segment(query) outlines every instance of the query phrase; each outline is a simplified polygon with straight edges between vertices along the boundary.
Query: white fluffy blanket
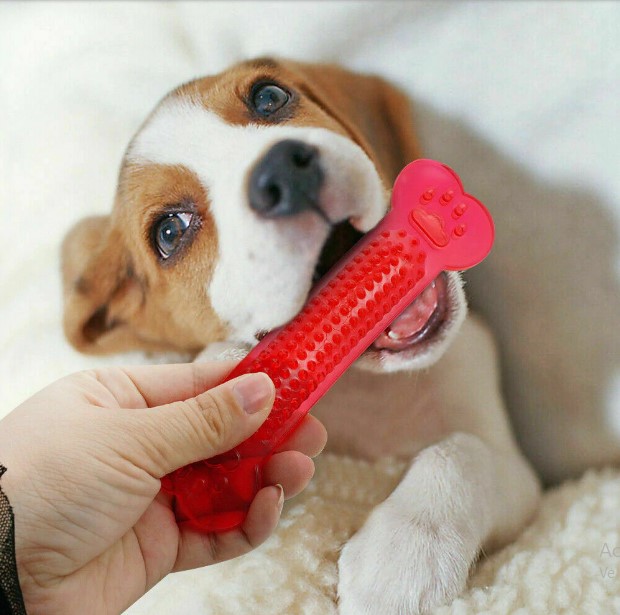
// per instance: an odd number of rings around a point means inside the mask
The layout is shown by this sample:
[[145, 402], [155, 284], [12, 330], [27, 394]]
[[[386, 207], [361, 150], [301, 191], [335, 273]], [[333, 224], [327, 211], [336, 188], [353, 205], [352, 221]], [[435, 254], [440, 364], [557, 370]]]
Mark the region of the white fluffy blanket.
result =
[[[498, 226], [498, 240], [492, 256], [470, 276], [469, 294], [498, 331], [504, 368], [504, 384], [523, 446], [547, 477], [559, 479], [575, 471], [570, 453], [577, 448], [593, 458], [620, 435], [620, 308], [618, 244], [620, 178], [618, 102], [620, 95], [620, 9], [616, 3], [535, 3], [352, 2], [312, 3], [0, 3], [0, 210], [2, 223], [0, 265], [0, 416], [42, 385], [71, 371], [95, 365], [150, 361], [139, 353], [96, 360], [74, 352], [62, 338], [58, 248], [65, 230], [81, 216], [110, 211], [118, 163], [130, 136], [159, 97], [178, 82], [227, 67], [233, 61], [265, 53], [338, 62], [358, 70], [378, 72], [397, 83], [411, 95], [425, 153], [455, 167], [469, 189], [491, 207]], [[403, 468], [385, 459], [374, 466], [324, 455], [310, 490], [288, 505], [279, 532], [255, 554], [214, 568], [171, 576], [130, 610], [132, 614], [332, 613], [338, 546], [360, 525], [371, 506], [387, 495]], [[620, 516], [620, 472], [610, 469], [591, 473], [546, 493], [540, 515], [518, 542], [480, 562], [463, 597], [440, 613], [620, 613], [618, 571]]]
[[[153, 614], [171, 615], [181, 612], [194, 615], [260, 615], [271, 614], [336, 615], [337, 559], [340, 545], [359, 527], [372, 507], [386, 497], [396, 485], [405, 465], [387, 459], [371, 464], [326, 454], [317, 461], [317, 473], [310, 488], [285, 506], [284, 516], [275, 535], [253, 553], [215, 567], [169, 576], [128, 611], [130, 615]], [[437, 615], [506, 615], [510, 613], [547, 615], [563, 613], [602, 615], [620, 612], [620, 536], [620, 474], [610, 470], [599, 473], [589, 472], [577, 483], [568, 482], [559, 489], [547, 493], [539, 515], [518, 541], [490, 557], [482, 557], [464, 595], [449, 606], [435, 610]]]

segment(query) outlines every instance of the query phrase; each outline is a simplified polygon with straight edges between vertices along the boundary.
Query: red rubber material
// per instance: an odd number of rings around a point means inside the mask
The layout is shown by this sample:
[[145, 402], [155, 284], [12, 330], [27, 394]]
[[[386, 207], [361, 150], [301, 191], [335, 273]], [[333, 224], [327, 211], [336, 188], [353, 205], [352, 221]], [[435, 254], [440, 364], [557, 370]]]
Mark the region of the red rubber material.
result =
[[226, 381], [246, 373], [265, 371], [272, 379], [276, 388], [276, 399], [269, 417], [254, 435], [224, 455], [184, 467], [162, 479], [162, 489], [175, 496], [176, 520], [189, 522], [193, 527], [206, 532], [230, 530], [242, 523], [252, 500], [262, 485], [262, 468], [275, 449], [288, 437], [314, 405], [340, 376], [399, 314], [444, 270], [462, 270], [478, 264], [491, 250], [495, 229], [490, 214], [480, 202], [464, 192], [458, 176], [446, 166], [431, 160], [416, 160], [403, 169], [394, 185], [391, 210], [377, 227], [365, 235], [327, 274], [312, 293], [303, 309], [292, 321], [267, 335], [228, 376]]

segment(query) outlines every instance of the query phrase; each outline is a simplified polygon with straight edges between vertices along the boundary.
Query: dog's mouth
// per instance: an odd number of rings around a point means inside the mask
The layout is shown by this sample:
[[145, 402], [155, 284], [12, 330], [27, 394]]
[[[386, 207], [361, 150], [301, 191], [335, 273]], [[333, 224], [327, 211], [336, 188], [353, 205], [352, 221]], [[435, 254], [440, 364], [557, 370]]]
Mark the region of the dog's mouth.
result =
[[[379, 336], [373, 343], [368, 350], [396, 353], [406, 350], [411, 350], [430, 340], [440, 328], [446, 317], [448, 301], [447, 282], [444, 274], [440, 274]], [[353, 246], [364, 234], [354, 228], [348, 220], [334, 226], [323, 247], [314, 271], [313, 284], [317, 283]]]
[[396, 352], [413, 349], [429, 341], [440, 329], [446, 318], [448, 301], [447, 284], [445, 274], [441, 273], [431, 283], [379, 336], [371, 346], [369, 350]]
[[[441, 272], [431, 283], [376, 339], [366, 352], [395, 354], [406, 350], [415, 352], [426, 346], [441, 328], [447, 317], [449, 300], [446, 274]], [[333, 227], [321, 250], [313, 275], [311, 292], [323, 277], [364, 235], [348, 221], [343, 221]], [[260, 341], [269, 332], [264, 330], [256, 333], [256, 339]]]
[[316, 264], [312, 280], [313, 286], [320, 281], [325, 274], [365, 235], [359, 231], [347, 220], [333, 226], [324, 244]]

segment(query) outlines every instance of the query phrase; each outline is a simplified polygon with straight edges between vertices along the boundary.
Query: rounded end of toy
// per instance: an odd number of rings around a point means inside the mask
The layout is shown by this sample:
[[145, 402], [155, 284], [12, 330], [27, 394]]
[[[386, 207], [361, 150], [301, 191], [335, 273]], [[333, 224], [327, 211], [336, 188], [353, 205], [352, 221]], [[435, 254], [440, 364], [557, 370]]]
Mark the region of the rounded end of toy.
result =
[[174, 505], [175, 515], [178, 523], [186, 524], [200, 531], [207, 532], [218, 532], [232, 529], [242, 524], [247, 514], [249, 507], [261, 486], [263, 458], [240, 458], [235, 454], [227, 454], [205, 461], [198, 462], [180, 469], [162, 479], [162, 489], [174, 497]]
[[392, 194], [392, 209], [390, 215], [393, 221], [412, 228], [421, 235], [442, 269], [455, 270], [465, 270], [478, 264], [490, 253], [494, 239], [494, 224], [490, 213], [480, 201], [464, 191], [461, 180], [453, 170], [440, 162], [420, 158], [406, 166], [396, 180]]

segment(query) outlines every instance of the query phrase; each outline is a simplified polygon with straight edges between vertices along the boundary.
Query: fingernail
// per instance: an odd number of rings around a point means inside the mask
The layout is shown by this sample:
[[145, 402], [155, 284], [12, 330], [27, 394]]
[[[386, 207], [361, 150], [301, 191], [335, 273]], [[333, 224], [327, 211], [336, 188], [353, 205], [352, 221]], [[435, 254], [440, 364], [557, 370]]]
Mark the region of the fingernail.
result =
[[277, 503], [279, 511], [281, 512], [283, 507], [284, 501], [284, 493], [283, 488], [281, 484], [276, 484], [275, 487], [279, 489], [280, 494], [279, 495], [278, 503]]
[[270, 378], [266, 374], [262, 373], [249, 374], [242, 377], [233, 385], [233, 392], [237, 397], [242, 407], [247, 414], [252, 414], [260, 411], [266, 408], [272, 400], [274, 386]]

